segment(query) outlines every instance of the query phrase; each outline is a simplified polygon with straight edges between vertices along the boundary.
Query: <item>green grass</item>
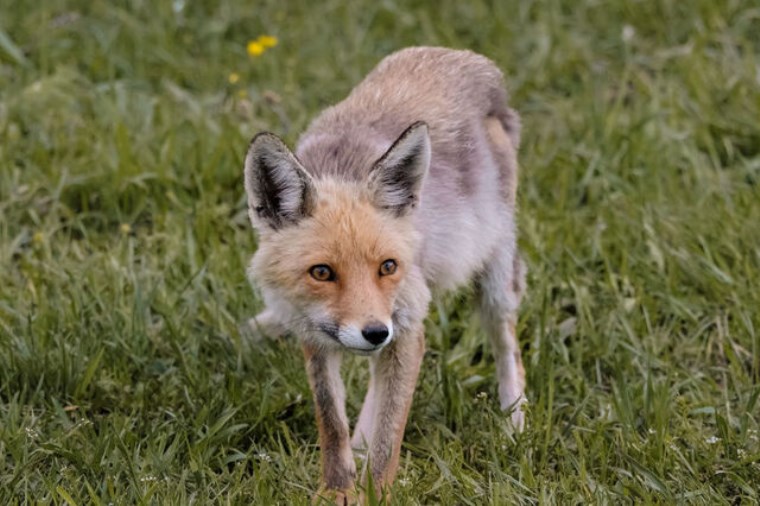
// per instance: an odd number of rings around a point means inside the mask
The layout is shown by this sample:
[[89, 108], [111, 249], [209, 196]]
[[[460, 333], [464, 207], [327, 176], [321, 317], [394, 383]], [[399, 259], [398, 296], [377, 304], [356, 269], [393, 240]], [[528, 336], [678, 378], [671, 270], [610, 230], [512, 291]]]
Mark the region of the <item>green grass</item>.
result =
[[[394, 498], [398, 504], [535, 504], [630, 503], [749, 504], [760, 501], [760, 9], [751, 0], [618, 2], [540, 0], [529, 2], [268, 1], [246, 6], [240, 2], [56, 1], [26, 2], [0, 0], [0, 503], [105, 504], [308, 504], [318, 484], [319, 458], [312, 404], [296, 341], [253, 343], [239, 328], [261, 307], [243, 275], [256, 241], [247, 223], [241, 166], [248, 139], [261, 128], [275, 131], [291, 142], [321, 108], [342, 98], [383, 55], [407, 45], [431, 44], [470, 48], [493, 58], [506, 72], [514, 104], [524, 118], [519, 223], [531, 275], [519, 325], [528, 375], [529, 417], [526, 433], [510, 436], [495, 399], [494, 366], [466, 291], [435, 303], [427, 322], [428, 350], [406, 435]], [[349, 414], [356, 416], [367, 375], [364, 361], [351, 358], [345, 367]], [[246, 54], [246, 42], [262, 34], [276, 34], [280, 43], [255, 59]]]

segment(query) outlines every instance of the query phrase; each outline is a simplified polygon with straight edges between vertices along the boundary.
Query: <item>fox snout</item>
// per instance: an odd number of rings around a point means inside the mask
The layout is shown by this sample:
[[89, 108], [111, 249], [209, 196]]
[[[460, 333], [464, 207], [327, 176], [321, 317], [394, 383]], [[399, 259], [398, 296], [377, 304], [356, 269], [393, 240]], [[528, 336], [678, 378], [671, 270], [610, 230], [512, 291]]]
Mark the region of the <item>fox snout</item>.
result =
[[380, 322], [373, 322], [362, 328], [362, 336], [370, 343], [377, 346], [385, 342], [390, 334], [388, 327]]
[[338, 331], [336, 336], [339, 343], [350, 351], [363, 354], [378, 351], [391, 342], [393, 335], [393, 326], [390, 321], [386, 324], [376, 320], [373, 320], [361, 327], [350, 325], [341, 326]]

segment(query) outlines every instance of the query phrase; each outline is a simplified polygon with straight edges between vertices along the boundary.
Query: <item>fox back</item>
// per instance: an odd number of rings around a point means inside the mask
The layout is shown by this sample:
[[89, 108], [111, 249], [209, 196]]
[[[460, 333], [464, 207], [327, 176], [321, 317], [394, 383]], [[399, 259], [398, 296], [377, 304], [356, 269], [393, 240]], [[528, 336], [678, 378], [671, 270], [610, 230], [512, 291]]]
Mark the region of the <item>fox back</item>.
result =
[[[408, 125], [421, 120], [429, 126], [432, 155], [429, 172], [423, 185], [420, 206], [415, 218], [416, 228], [424, 235], [419, 259], [427, 280], [435, 288], [450, 289], [464, 282], [498, 246], [496, 242], [510, 226], [517, 183], [516, 151], [519, 144], [520, 118], [507, 105], [502, 73], [487, 58], [468, 51], [421, 47], [403, 50], [384, 59], [345, 100], [323, 112], [300, 138], [296, 150], [297, 156], [315, 177], [352, 181], [365, 181], [374, 164]], [[502, 165], [495, 157], [505, 157], [510, 162]]]

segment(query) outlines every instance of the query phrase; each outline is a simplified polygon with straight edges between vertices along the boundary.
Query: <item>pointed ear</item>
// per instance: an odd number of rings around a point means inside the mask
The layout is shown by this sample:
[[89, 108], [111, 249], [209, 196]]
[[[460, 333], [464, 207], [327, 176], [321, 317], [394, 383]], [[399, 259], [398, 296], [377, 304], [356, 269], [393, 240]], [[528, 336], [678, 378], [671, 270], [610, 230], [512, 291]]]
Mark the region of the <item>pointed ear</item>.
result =
[[370, 189], [374, 192], [374, 200], [377, 207], [390, 210], [398, 216], [406, 215], [414, 209], [418, 203], [421, 186], [430, 164], [431, 152], [430, 140], [427, 125], [421, 121], [413, 124], [404, 131], [388, 150], [375, 164], [370, 173], [369, 180]]
[[264, 225], [276, 230], [289, 224], [295, 224], [301, 219], [310, 215], [315, 201], [315, 191], [311, 177], [296, 158], [279, 138], [273, 134], [264, 132], [255, 136], [251, 142], [245, 160], [244, 175], [249, 207], [249, 217], [254, 228], [260, 228]]

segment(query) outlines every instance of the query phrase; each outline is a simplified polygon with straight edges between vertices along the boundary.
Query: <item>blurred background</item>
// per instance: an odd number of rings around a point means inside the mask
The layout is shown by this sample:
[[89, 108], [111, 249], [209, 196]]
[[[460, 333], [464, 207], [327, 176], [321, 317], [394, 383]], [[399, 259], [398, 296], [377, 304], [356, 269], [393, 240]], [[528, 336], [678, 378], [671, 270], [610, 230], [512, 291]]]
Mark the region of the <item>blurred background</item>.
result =
[[[409, 1], [53, 1], [0, 1], [0, 501], [82, 504], [169, 503], [308, 504], [319, 475], [317, 438], [310, 395], [296, 341], [252, 342], [242, 324], [262, 307], [244, 274], [257, 242], [247, 222], [241, 162], [250, 138], [260, 130], [272, 130], [292, 144], [317, 111], [341, 99], [386, 54], [408, 45], [441, 45], [474, 50], [493, 59], [505, 72], [512, 105], [523, 116], [519, 239], [531, 271], [519, 327], [528, 378], [528, 430], [512, 436], [498, 407], [492, 360], [466, 291], [436, 301], [427, 324], [428, 350], [405, 439], [394, 499], [402, 504], [473, 504], [603, 502], [753, 503], [759, 500], [760, 292], [760, 8], [754, 1]], [[349, 415], [356, 416], [367, 375], [366, 362], [351, 357], [346, 364]]]

